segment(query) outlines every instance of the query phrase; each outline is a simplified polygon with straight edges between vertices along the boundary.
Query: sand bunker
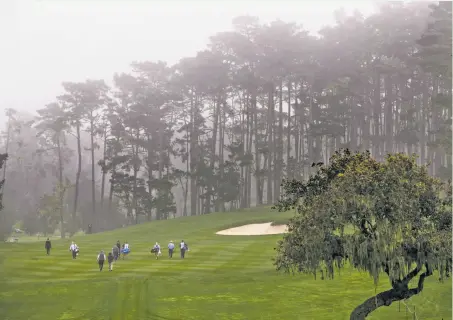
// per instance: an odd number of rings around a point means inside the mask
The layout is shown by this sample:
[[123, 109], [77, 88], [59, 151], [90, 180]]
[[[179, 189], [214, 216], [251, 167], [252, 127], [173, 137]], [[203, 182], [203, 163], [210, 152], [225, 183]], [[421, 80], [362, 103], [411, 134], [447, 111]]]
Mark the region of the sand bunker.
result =
[[222, 235], [262, 235], [281, 234], [287, 232], [287, 225], [278, 225], [272, 226], [272, 222], [268, 222], [270, 223], [252, 224], [242, 226], [219, 231], [215, 234]]

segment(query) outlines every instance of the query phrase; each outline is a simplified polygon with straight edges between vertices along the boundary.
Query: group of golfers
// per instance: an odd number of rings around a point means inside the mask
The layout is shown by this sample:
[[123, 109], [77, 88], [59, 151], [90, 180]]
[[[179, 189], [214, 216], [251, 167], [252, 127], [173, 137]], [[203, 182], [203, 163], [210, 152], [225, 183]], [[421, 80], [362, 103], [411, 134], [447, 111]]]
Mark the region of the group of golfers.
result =
[[[97, 261], [99, 266], [99, 270], [102, 271], [103, 270], [104, 262], [107, 260], [109, 267], [109, 271], [113, 271], [113, 263], [118, 260], [122, 253], [123, 260], [130, 252], [130, 248], [128, 242], [126, 241], [121, 245], [119, 239], [116, 244], [108, 254], [107, 257], [103, 250], [101, 250], [97, 257]], [[179, 245], [180, 251], [180, 258], [184, 260], [186, 251], [190, 251], [189, 250], [187, 243], [182, 240]], [[73, 259], [76, 259], [79, 253], [79, 248], [73, 240], [69, 248]], [[157, 241], [151, 250], [150, 249], [151, 253], [155, 254], [156, 260], [162, 255], [160, 245]], [[175, 245], [173, 241], [170, 241], [168, 245], [168, 257], [172, 258], [174, 253]], [[47, 255], [51, 254], [50, 253], [51, 247], [51, 243], [48, 237], [45, 243], [45, 247]]]
[[[180, 255], [181, 259], [185, 259], [185, 252], [190, 250], [189, 249], [187, 243], [182, 240], [181, 241], [179, 245], [180, 249]], [[151, 250], [152, 251], [150, 252], [155, 254], [156, 260], [162, 255], [160, 245], [157, 241], [154, 246]], [[167, 247], [168, 247], [168, 257], [171, 258], [173, 257], [173, 253], [175, 248], [175, 244], [171, 241], [170, 241]]]

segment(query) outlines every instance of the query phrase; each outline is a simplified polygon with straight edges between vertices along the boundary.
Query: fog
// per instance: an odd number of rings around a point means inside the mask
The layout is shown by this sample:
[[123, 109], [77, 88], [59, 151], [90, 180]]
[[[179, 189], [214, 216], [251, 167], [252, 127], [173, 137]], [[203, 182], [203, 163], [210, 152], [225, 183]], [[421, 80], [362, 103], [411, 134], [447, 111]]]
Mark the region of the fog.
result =
[[[0, 2], [0, 264], [1, 307], [4, 319], [146, 318], [249, 319], [316, 319], [383, 317], [394, 320], [410, 313], [416, 318], [447, 319], [451, 314], [451, 283], [444, 281], [452, 272], [451, 240], [452, 176], [452, 2], [390, 1], [377, 3], [360, 1], [160, 1], [4, 0]], [[275, 269], [306, 274], [302, 277], [278, 275]]]
[[[23, 111], [33, 111], [42, 107], [62, 92], [61, 81], [83, 81], [88, 78], [103, 79], [110, 84], [114, 72], [128, 71], [131, 61], [153, 61], [162, 60], [172, 64], [177, 62], [180, 58], [194, 55], [205, 47], [210, 36], [218, 32], [232, 29], [231, 20], [238, 15], [250, 14], [259, 17], [262, 22], [268, 22], [276, 19], [300, 23], [308, 30], [315, 34], [323, 25], [333, 24], [335, 11], [342, 8], [348, 13], [358, 10], [366, 15], [373, 11], [375, 7], [374, 2], [358, 1], [306, 1], [302, 2], [290, 1], [181, 1], [47, 1], [7, 0], [0, 3], [0, 48], [2, 52], [0, 62], [0, 113], [3, 117], [5, 108], [12, 108]], [[0, 126], [4, 127], [4, 122], [0, 121]]]

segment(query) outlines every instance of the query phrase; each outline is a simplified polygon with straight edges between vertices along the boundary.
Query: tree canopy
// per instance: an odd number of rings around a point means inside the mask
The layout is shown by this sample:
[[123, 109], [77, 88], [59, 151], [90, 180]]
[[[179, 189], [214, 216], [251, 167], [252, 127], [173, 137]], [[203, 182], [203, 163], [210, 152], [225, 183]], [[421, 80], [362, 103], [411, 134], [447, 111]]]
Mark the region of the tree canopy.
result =
[[[284, 194], [277, 206], [280, 210], [297, 209], [297, 215], [289, 222], [289, 232], [278, 245], [276, 263], [278, 269], [316, 274], [321, 273], [333, 279], [335, 270], [349, 266], [369, 273], [376, 283], [384, 273], [391, 283], [391, 289], [367, 300], [352, 312], [351, 319], [363, 319], [371, 312], [380, 306], [389, 306], [392, 302], [407, 299], [423, 290], [425, 278], [432, 275], [434, 271], [438, 272], [441, 280], [450, 274], [451, 269], [452, 223], [451, 183], [445, 183], [429, 175], [426, 166], [417, 164], [415, 157], [402, 154], [388, 154], [383, 162], [376, 161], [368, 151], [353, 153], [346, 149], [336, 153], [331, 157], [329, 165], [318, 164], [319, 170], [309, 178], [307, 182], [293, 180], [284, 183]], [[410, 282], [418, 276], [418, 283], [411, 288]]]
[[81, 82], [62, 82], [62, 92], [55, 92], [55, 99], [39, 112], [39, 126], [29, 126], [30, 116], [9, 110], [6, 117], [8, 124], [0, 146], [9, 153], [4, 202], [5, 213], [20, 221], [27, 215], [34, 215], [44, 194], [51, 195], [62, 180], [69, 179], [72, 186], [60, 197], [63, 202], [61, 216], [72, 233], [92, 223], [94, 232], [115, 226], [108, 212], [116, 206], [127, 216], [127, 223], [232, 210], [276, 202], [280, 198], [282, 179], [306, 179], [316, 168], [311, 163], [327, 163], [336, 149], [348, 148], [352, 151], [369, 150], [374, 159], [381, 161], [389, 153], [418, 154], [417, 164], [428, 164], [429, 174], [446, 180], [452, 176], [451, 123], [452, 108], [451, 81], [451, 6], [447, 3], [403, 2], [384, 2], [370, 16], [337, 14], [335, 23], [312, 34], [299, 23], [282, 21], [262, 22], [257, 17], [245, 16], [234, 18], [231, 31], [217, 32], [209, 38], [208, 46], [193, 56], [183, 58], [173, 66], [161, 61], [139, 61], [131, 63], [130, 69], [115, 74], [112, 81], [94, 79]]

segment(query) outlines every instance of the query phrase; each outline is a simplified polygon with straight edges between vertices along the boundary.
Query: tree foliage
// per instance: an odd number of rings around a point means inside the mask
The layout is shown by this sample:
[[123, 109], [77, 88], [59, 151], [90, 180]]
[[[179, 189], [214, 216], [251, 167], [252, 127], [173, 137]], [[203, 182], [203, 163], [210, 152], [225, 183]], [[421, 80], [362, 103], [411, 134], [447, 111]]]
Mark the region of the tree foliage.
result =
[[[441, 280], [450, 275], [452, 254], [451, 184], [446, 184], [428, 174], [426, 166], [418, 165], [415, 157], [401, 154], [389, 154], [382, 163], [377, 161], [367, 152], [352, 153], [347, 149], [333, 154], [329, 165], [319, 165], [318, 171], [309, 178], [307, 182], [295, 181], [284, 182], [284, 196], [277, 206], [281, 211], [297, 207], [297, 215], [289, 222], [289, 232], [278, 245], [276, 263], [277, 269], [324, 275], [333, 279], [336, 270], [347, 266], [370, 273], [376, 284], [382, 274], [386, 274], [391, 284], [391, 289], [371, 298], [355, 309], [351, 315], [351, 319], [363, 319], [376, 308], [389, 305], [393, 302], [409, 298], [423, 290], [424, 280], [437, 271]], [[411, 288], [410, 282], [418, 276], [418, 284]]]
[[[129, 71], [115, 74], [110, 88], [101, 80], [88, 80], [80, 83], [62, 82], [62, 94], [40, 114], [41, 127], [30, 128], [24, 116], [8, 112], [9, 126], [3, 140], [11, 160], [8, 165], [5, 207], [19, 219], [33, 211], [43, 193], [51, 193], [56, 181], [53, 172], [64, 171], [64, 176], [75, 183], [64, 202], [71, 201], [73, 231], [92, 222], [94, 231], [106, 221], [103, 216], [117, 203], [130, 222], [231, 210], [275, 202], [280, 198], [282, 179], [306, 179], [318, 168], [311, 163], [328, 163], [335, 150], [346, 147], [353, 151], [368, 150], [376, 160], [383, 161], [387, 153], [419, 154], [417, 164], [428, 164], [429, 174], [447, 180], [452, 173], [451, 126], [451, 6], [441, 3], [406, 2], [385, 2], [370, 16], [336, 14], [336, 23], [312, 35], [298, 23], [278, 21], [265, 23], [250, 15], [233, 18], [231, 31], [213, 34], [207, 47], [191, 57], [184, 57], [174, 65], [159, 61], [137, 61], [132, 63]], [[62, 152], [62, 166], [55, 162], [60, 157], [50, 151], [35, 157], [34, 150], [56, 147], [57, 138], [78, 157], [71, 157]], [[36, 139], [34, 130], [42, 130], [46, 133]], [[80, 185], [88, 176], [90, 184], [83, 189]], [[16, 196], [24, 190], [27, 202]], [[87, 201], [91, 204], [91, 219], [88, 215]]]

